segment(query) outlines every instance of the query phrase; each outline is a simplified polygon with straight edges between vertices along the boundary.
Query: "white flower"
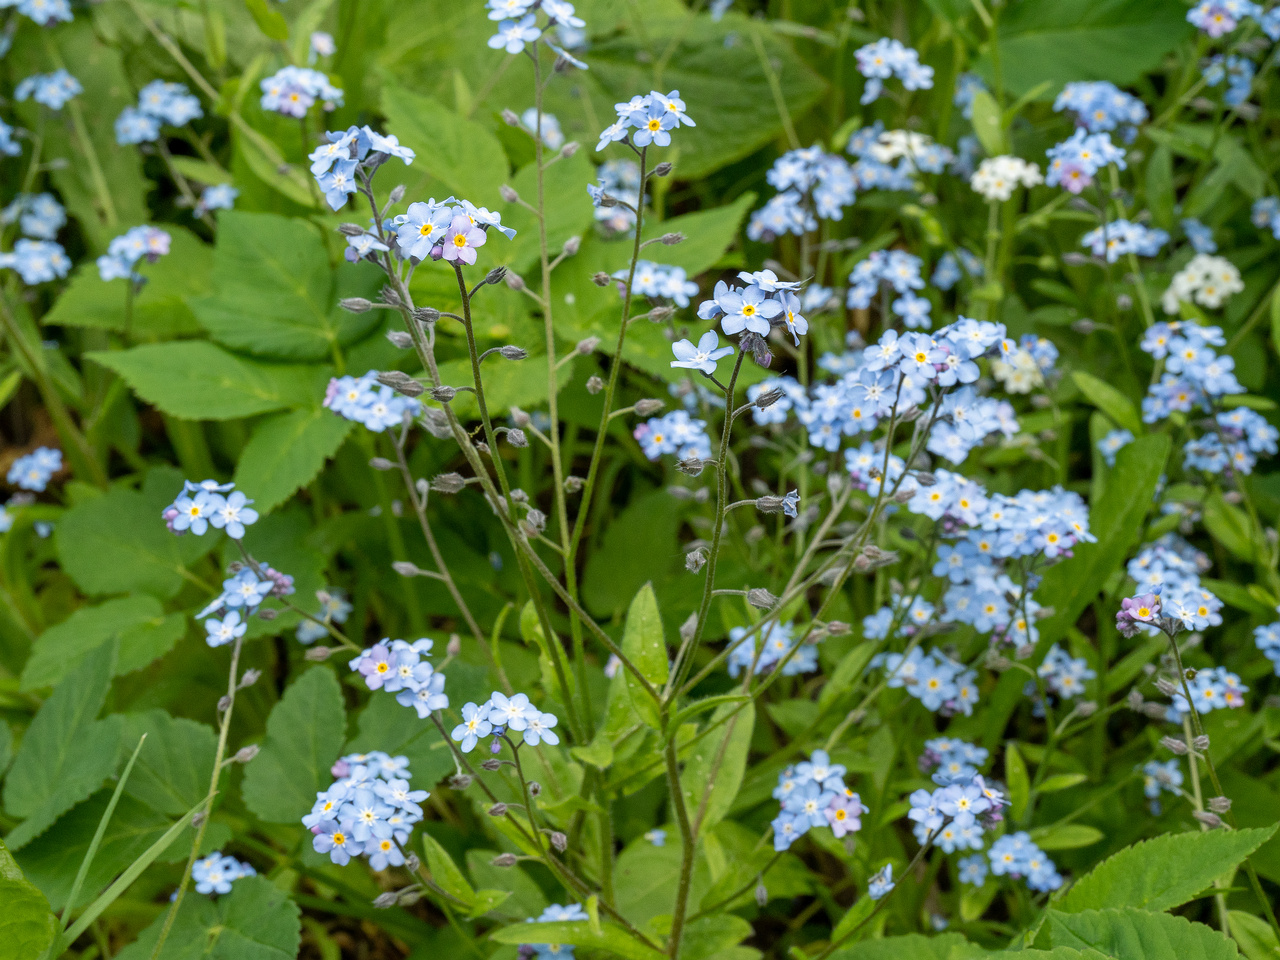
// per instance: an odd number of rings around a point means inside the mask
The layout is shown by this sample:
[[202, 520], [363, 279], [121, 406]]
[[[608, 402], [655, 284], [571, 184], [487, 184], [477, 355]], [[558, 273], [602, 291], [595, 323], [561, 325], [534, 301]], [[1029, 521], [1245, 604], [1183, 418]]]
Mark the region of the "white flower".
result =
[[1032, 187], [1043, 182], [1043, 177], [1037, 165], [1012, 156], [1000, 156], [983, 160], [979, 167], [970, 180], [971, 187], [989, 201], [1007, 201], [1018, 186]]
[[1211, 309], [1218, 309], [1231, 294], [1238, 293], [1244, 289], [1239, 270], [1229, 261], [1223, 257], [1207, 254], [1197, 254], [1187, 265], [1172, 278], [1170, 285], [1162, 297], [1162, 306], [1165, 312], [1171, 314], [1179, 313], [1179, 301], [1191, 301]]

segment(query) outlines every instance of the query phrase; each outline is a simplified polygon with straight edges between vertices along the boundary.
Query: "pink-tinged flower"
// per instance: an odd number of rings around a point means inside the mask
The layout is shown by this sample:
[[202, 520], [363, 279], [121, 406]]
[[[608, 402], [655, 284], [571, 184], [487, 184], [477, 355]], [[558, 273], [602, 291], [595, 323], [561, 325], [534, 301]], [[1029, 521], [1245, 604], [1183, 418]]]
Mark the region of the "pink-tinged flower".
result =
[[1061, 167], [1059, 181], [1062, 187], [1071, 193], [1077, 195], [1093, 183], [1093, 179], [1085, 169], [1079, 165], [1067, 163]]
[[1154, 623], [1160, 616], [1160, 598], [1155, 593], [1123, 599], [1119, 610], [1116, 615], [1116, 627], [1123, 636], [1130, 637], [1136, 634], [1140, 623]]
[[846, 790], [843, 794], [837, 794], [825, 811], [826, 817], [835, 837], [840, 838], [861, 828], [861, 815], [866, 812], [866, 808], [862, 806], [859, 795]]
[[477, 259], [476, 247], [483, 246], [487, 239], [485, 231], [474, 225], [466, 215], [461, 215], [453, 217], [442, 243], [442, 258], [449, 262], [458, 261], [467, 265], [473, 265]]

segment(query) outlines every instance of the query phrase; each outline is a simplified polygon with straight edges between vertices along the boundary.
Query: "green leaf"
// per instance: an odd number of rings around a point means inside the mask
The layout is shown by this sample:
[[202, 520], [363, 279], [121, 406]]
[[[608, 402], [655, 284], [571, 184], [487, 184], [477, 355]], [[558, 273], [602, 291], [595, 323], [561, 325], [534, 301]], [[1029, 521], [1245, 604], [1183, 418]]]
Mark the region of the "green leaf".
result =
[[1093, 910], [1069, 914], [1050, 909], [1048, 916], [1051, 937], [1055, 945], [1096, 950], [1107, 956], [1129, 960], [1232, 960], [1239, 955], [1234, 942], [1210, 927], [1179, 917], [1130, 908]]
[[[194, 895], [185, 897], [158, 960], [294, 960], [298, 952], [301, 936], [300, 910], [285, 893], [262, 876], [242, 878], [234, 883], [230, 894], [213, 899]], [[116, 955], [117, 960], [149, 960], [166, 918], [163, 911], [136, 941]]]
[[322, 394], [330, 371], [322, 367], [266, 364], [235, 356], [210, 342], [191, 340], [136, 347], [126, 351], [91, 352], [84, 355], [119, 374], [142, 399], [174, 417], [195, 420], [230, 420], [297, 406], [312, 406]]
[[1026, 765], [1017, 748], [1015, 743], [1011, 742], [1006, 745], [1005, 758], [1005, 776], [1009, 791], [1012, 818], [1017, 822], [1025, 811], [1030, 795], [1030, 782]]
[[662, 960], [664, 954], [636, 940], [621, 928], [609, 925], [603, 926], [600, 933], [593, 931], [590, 921], [561, 921], [530, 924], [521, 923], [490, 932], [490, 939], [498, 943], [517, 944], [532, 942], [568, 944], [601, 951], [630, 960]]
[[1138, 409], [1131, 400], [1109, 383], [1081, 370], [1076, 370], [1072, 372], [1072, 379], [1087, 399], [1109, 417], [1118, 426], [1128, 430], [1136, 436], [1140, 436], [1144, 432]]
[[146, 745], [136, 763], [128, 788], [129, 795], [161, 814], [168, 816], [180, 816], [206, 796], [209, 788], [216, 749], [217, 734], [210, 726], [190, 719], [172, 717], [162, 709], [125, 715], [123, 740], [126, 744], [134, 742], [143, 734], [147, 735]]
[[[934, 936], [912, 934], [865, 940], [832, 954], [832, 960], [961, 960], [961, 958], [981, 956], [986, 954], [957, 933], [944, 933]], [[1034, 960], [1047, 960], [1048, 955], [1037, 952]]]
[[1239, 947], [1241, 953], [1249, 960], [1277, 960], [1280, 956], [1280, 944], [1275, 933], [1266, 921], [1252, 914], [1237, 910], [1231, 910], [1228, 915], [1230, 930]]
[[1089, 776], [1079, 773], [1064, 773], [1047, 776], [1040, 785], [1039, 790], [1041, 794], [1053, 792], [1071, 788], [1087, 781]]
[[23, 874], [2, 840], [0, 840], [0, 904], [5, 905], [0, 912], [0, 955], [14, 959], [39, 957], [52, 941], [56, 930], [56, 920], [44, 895]]
[[73, 612], [68, 618], [44, 631], [33, 646], [21, 677], [21, 690], [28, 691], [57, 684], [84, 654], [111, 640], [122, 641], [114, 673], [119, 674], [140, 668], [171, 648], [185, 630], [185, 617], [181, 614], [166, 616], [159, 601], [145, 593], [112, 599], [97, 606], [83, 607]]
[[[651, 584], [645, 584], [636, 595], [630, 606], [625, 623], [621, 647], [623, 655], [632, 663], [653, 688], [660, 688], [668, 679], [669, 660], [660, 613]], [[625, 666], [621, 672], [626, 673], [626, 681], [636, 713], [650, 726], [660, 730], [659, 705]]]
[[1172, 227], [1174, 215], [1175, 196], [1173, 183], [1172, 154], [1167, 146], [1158, 146], [1152, 153], [1146, 168], [1146, 189], [1147, 205], [1152, 214], [1154, 223], [1165, 230]]
[[861, 924], [865, 923], [875, 909], [875, 901], [870, 896], [864, 895], [859, 897], [843, 915], [832, 931], [831, 938], [833, 942], [838, 941], [851, 935]]
[[1203, 520], [1206, 530], [1221, 544], [1238, 557], [1245, 560], [1252, 560], [1255, 554], [1254, 543], [1252, 535], [1252, 525], [1248, 516], [1244, 511], [1226, 502], [1220, 492], [1215, 492], [1206, 497], [1203, 507]]
[[241, 453], [234, 480], [255, 502], [255, 509], [264, 514], [278, 506], [315, 478], [328, 459], [336, 454], [353, 425], [322, 406], [273, 415], [259, 422]]
[[673, 246], [654, 246], [647, 248], [647, 257], [656, 262], [683, 268], [691, 278], [713, 267], [737, 238], [740, 224], [755, 202], [756, 194], [747, 192], [730, 204], [686, 214], [667, 220], [648, 223], [644, 231], [644, 239], [658, 238], [668, 233], [682, 233], [686, 239]]
[[728, 813], [740, 789], [745, 771], [755, 720], [754, 704], [726, 704], [719, 707], [709, 720], [710, 725], [729, 718], [711, 734], [702, 738], [692, 745], [681, 775], [681, 785], [690, 814], [705, 829], [712, 827]]
[[1277, 286], [1271, 297], [1270, 306], [1270, 315], [1271, 335], [1272, 343], [1277, 352], [1280, 352], [1280, 285]]
[[[382, 92], [382, 109], [387, 118], [387, 131], [416, 152], [413, 165], [403, 176], [418, 180], [408, 192], [408, 196], [425, 198], [433, 189], [442, 200], [444, 192], [450, 192], [483, 206], [496, 207], [499, 187], [509, 180], [509, 166], [501, 144], [488, 126], [462, 117], [436, 100], [397, 86], [387, 86]], [[435, 183], [422, 181], [421, 174], [427, 174]]]
[[1267, 828], [1184, 832], [1164, 835], [1126, 848], [1104, 861], [1077, 882], [1055, 906], [1064, 913], [1115, 907], [1132, 907], [1154, 911], [1169, 910], [1193, 899], [1219, 878], [1231, 872], [1277, 831], [1274, 825]]
[[245, 0], [247, 8], [263, 34], [273, 41], [287, 41], [289, 34], [288, 26], [282, 14], [268, 6], [267, 0]]
[[1031, 836], [1033, 840], [1044, 851], [1075, 849], [1095, 844], [1104, 838], [1104, 833], [1095, 827], [1079, 824], [1065, 824], [1032, 831]]
[[872, 641], [865, 641], [852, 649], [843, 657], [828, 681], [819, 692], [818, 704], [821, 709], [825, 709], [842, 695], [851, 689], [854, 681], [862, 676], [867, 664], [876, 651], [878, 645]]
[[620, 615], [645, 583], [664, 577], [680, 554], [677, 533], [682, 520], [682, 511], [673, 505], [671, 496], [663, 490], [637, 497], [606, 526], [600, 544], [587, 559], [582, 579], [582, 597], [588, 609], [604, 617]]
[[328, 770], [339, 754], [345, 737], [345, 714], [341, 689], [332, 671], [325, 667], [314, 667], [306, 672], [289, 687], [270, 713], [260, 753], [247, 767], [241, 791], [246, 806], [262, 820], [274, 823], [295, 823], [314, 803], [316, 794], [332, 780]]
[[[117, 487], [102, 496], [83, 501], [65, 513], [55, 528], [55, 544], [60, 565], [82, 591], [91, 595], [144, 592], [162, 598], [172, 597], [183, 586], [186, 565], [208, 552], [219, 537], [214, 532], [201, 537], [175, 537], [156, 519], [164, 505], [148, 494]], [[144, 643], [130, 650], [130, 663], [136, 663]], [[181, 487], [175, 487], [171, 495], [176, 495]]]
[[218, 239], [213, 258], [212, 295], [191, 302], [196, 317], [213, 338], [228, 347], [271, 359], [313, 361], [330, 358], [337, 347], [363, 337], [380, 322], [377, 312], [351, 313], [338, 306], [339, 297], [360, 294], [369, 295], [377, 288], [376, 269], [370, 264], [344, 265], [332, 268], [327, 249], [316, 228], [305, 220], [263, 213], [227, 211], [220, 215]]
[[422, 842], [428, 869], [434, 882], [447, 893], [466, 904], [470, 905], [475, 901], [476, 895], [474, 890], [459, 867], [455, 863], [452, 858], [433, 836], [423, 831]]
[[92, 794], [115, 771], [121, 730], [120, 717], [95, 720], [105, 701], [115, 659], [115, 644], [107, 644], [89, 653], [41, 707], [29, 727], [4, 784], [5, 811], [26, 821], [8, 834], [9, 847], [18, 849], [49, 826], [63, 813]]
[[972, 122], [975, 133], [988, 156], [998, 156], [1004, 153], [1004, 134], [1001, 122], [1000, 110], [991, 94], [984, 90], [979, 90], [974, 97], [972, 113]]

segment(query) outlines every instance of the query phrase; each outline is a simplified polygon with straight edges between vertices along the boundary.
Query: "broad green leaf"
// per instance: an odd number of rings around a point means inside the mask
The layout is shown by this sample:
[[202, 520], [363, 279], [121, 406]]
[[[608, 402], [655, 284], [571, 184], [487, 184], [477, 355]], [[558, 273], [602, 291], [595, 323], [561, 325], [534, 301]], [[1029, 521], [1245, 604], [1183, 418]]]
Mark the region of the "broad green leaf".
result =
[[289, 498], [299, 489], [308, 485], [341, 446], [352, 426], [351, 422], [321, 406], [273, 415], [258, 422], [241, 454], [235, 477], [236, 485], [255, 501], [255, 509], [265, 514]]
[[517, 916], [536, 916], [549, 905], [546, 896], [538, 885], [520, 865], [509, 867], [494, 866], [493, 861], [500, 851], [471, 849], [466, 854], [467, 871], [481, 890], [500, 888], [510, 891], [509, 909]]
[[284, 41], [288, 39], [289, 33], [288, 25], [280, 12], [270, 8], [266, 0], [245, 0], [247, 8], [263, 34], [271, 40]]
[[423, 831], [422, 842], [428, 869], [434, 882], [449, 895], [469, 905], [475, 900], [475, 891], [453, 859], [434, 837]]
[[1272, 343], [1277, 352], [1280, 353], [1280, 286], [1278, 286], [1272, 295], [1270, 305], [1270, 315], [1271, 335]]
[[[412, 166], [406, 171], [394, 174], [414, 186], [406, 193], [410, 198], [427, 199], [426, 192], [433, 191], [440, 201], [450, 192], [481, 206], [496, 207], [499, 189], [509, 179], [509, 167], [501, 144], [488, 125], [462, 117], [436, 100], [397, 86], [387, 86], [382, 92], [382, 107], [387, 119], [387, 131], [417, 152]], [[491, 233], [490, 242], [506, 243], [505, 239]], [[400, 161], [392, 161], [398, 169]]]
[[[625, 623], [621, 647], [623, 655], [632, 663], [653, 688], [660, 688], [668, 679], [669, 658], [656, 597], [650, 584], [645, 584], [637, 593], [630, 606]], [[635, 710], [646, 723], [656, 729], [660, 727], [658, 704], [631, 672], [624, 667], [619, 671], [626, 674], [626, 681]]]
[[56, 930], [56, 920], [44, 895], [23, 874], [2, 840], [0, 840], [0, 905], [0, 956], [15, 958], [38, 958], [51, 942]]
[[748, 192], [729, 204], [676, 217], [672, 219], [648, 224], [644, 231], [644, 239], [658, 238], [670, 233], [682, 233], [686, 239], [673, 246], [656, 245], [646, 248], [645, 256], [654, 262], [683, 268], [691, 278], [713, 267], [737, 238], [740, 224], [755, 202], [756, 194]]
[[[750, 923], [741, 917], [726, 912], [693, 920], [685, 928], [681, 943], [680, 956], [686, 960], [707, 960], [714, 957], [720, 960], [744, 960], [761, 955], [758, 951], [737, 947], [743, 940], [752, 935], [753, 929]], [[737, 949], [747, 950], [743, 954], [734, 953]]]
[[1011, 742], [1006, 745], [1005, 758], [1005, 777], [1008, 784], [1012, 818], [1019, 821], [1025, 811], [1030, 795], [1030, 781], [1025, 763], [1015, 744]]
[[1258, 916], [1238, 910], [1230, 910], [1229, 915], [1229, 924], [1232, 935], [1239, 947], [1240, 952], [1249, 960], [1275, 960], [1280, 957], [1280, 942], [1267, 922]]
[[1203, 507], [1203, 520], [1206, 530], [1221, 544], [1238, 557], [1245, 560], [1252, 560], [1255, 554], [1251, 523], [1247, 514], [1239, 508], [1227, 503], [1219, 492], [1215, 492], [1206, 498]]
[[869, 895], [863, 895], [858, 897], [850, 907], [842, 916], [832, 931], [831, 935], [833, 942], [850, 937], [863, 924], [868, 920], [875, 908], [875, 902]]
[[[162, 338], [199, 333], [200, 327], [186, 302], [209, 292], [212, 257], [211, 248], [187, 230], [166, 225], [171, 237], [170, 252], [153, 264], [143, 261], [137, 268], [147, 281], [133, 297], [131, 329], [134, 336], [143, 339]], [[103, 282], [96, 265], [91, 261], [81, 266], [41, 322], [60, 326], [97, 328], [122, 332], [126, 325], [127, 281]]]
[[1076, 370], [1072, 372], [1072, 379], [1087, 399], [1109, 417], [1119, 427], [1125, 428], [1136, 436], [1143, 434], [1143, 427], [1137, 408], [1130, 399], [1109, 383], [1082, 370]]
[[178, 418], [197, 420], [230, 420], [297, 406], [311, 406], [323, 395], [328, 368], [259, 363], [236, 355], [206, 341], [190, 340], [136, 347], [125, 351], [87, 353], [87, 357], [109, 368], [124, 378], [141, 399]]
[[1087, 781], [1088, 775], [1077, 773], [1065, 773], [1047, 776], [1039, 786], [1039, 792], [1043, 794], [1071, 788]]
[[[986, 953], [957, 933], [943, 933], [935, 936], [912, 934], [865, 940], [840, 950], [832, 954], [832, 960], [960, 960], [964, 958], [981, 956]], [[1036, 960], [1045, 960], [1038, 952]]]
[[220, 216], [218, 239], [213, 258], [212, 295], [191, 302], [197, 318], [212, 337], [227, 347], [271, 359], [315, 361], [331, 358], [338, 346], [359, 339], [375, 327], [381, 319], [376, 312], [352, 313], [339, 308], [337, 300], [344, 295], [371, 295], [377, 286], [377, 269], [368, 264], [342, 265], [335, 269], [330, 263], [328, 251], [316, 228], [309, 221], [270, 214], [227, 211]]
[[1277, 831], [1273, 827], [1236, 830], [1191, 831], [1165, 835], [1125, 848], [1103, 862], [1077, 881], [1056, 906], [1060, 911], [1071, 912], [1109, 908], [1132, 907], [1154, 911], [1168, 910], [1194, 899], [1217, 879], [1231, 872]]
[[60, 815], [92, 794], [115, 771], [121, 730], [120, 717], [95, 720], [105, 701], [115, 659], [115, 644], [106, 644], [88, 654], [42, 706], [28, 729], [3, 786], [6, 812], [25, 821], [7, 835], [10, 848], [18, 849], [53, 823]]
[[1074, 849], [1092, 845], [1104, 839], [1104, 832], [1094, 827], [1081, 824], [1064, 824], [1032, 831], [1031, 836], [1034, 842], [1043, 850], [1048, 851]]
[[25, 691], [56, 685], [84, 654], [111, 640], [120, 640], [119, 654], [114, 673], [121, 674], [141, 667], [169, 650], [185, 630], [185, 617], [181, 614], [165, 615], [160, 602], [146, 593], [108, 600], [99, 605], [77, 609], [65, 620], [49, 628], [37, 638], [22, 673], [21, 688]]
[[399, 704], [393, 696], [373, 696], [360, 712], [357, 721], [357, 732], [342, 750], [343, 754], [381, 750], [391, 754], [408, 756], [415, 788], [432, 790], [441, 779], [455, 771], [453, 755], [433, 725], [420, 720], [415, 711]]
[[[184, 900], [158, 960], [295, 960], [300, 943], [301, 926], [299, 909], [286, 894], [262, 876], [236, 880], [230, 894], [216, 898], [188, 895]], [[148, 960], [165, 922], [165, 913], [161, 912], [155, 921], [129, 946], [116, 955], [117, 960]]]
[[973, 129], [988, 156], [997, 156], [1005, 153], [1004, 142], [1004, 132], [1002, 127], [1000, 110], [991, 94], [983, 90], [978, 90], [974, 97], [972, 115]]
[[587, 559], [582, 580], [582, 597], [589, 610], [603, 617], [620, 616], [644, 584], [655, 580], [660, 583], [681, 555], [677, 534], [684, 513], [673, 504], [671, 496], [664, 491], [657, 491], [635, 499], [606, 526], [600, 545]]
[[726, 704], [719, 707], [708, 721], [708, 725], [729, 718], [712, 733], [693, 744], [685, 761], [681, 782], [686, 804], [691, 816], [704, 830], [714, 826], [728, 813], [742, 784], [755, 721], [754, 704]]
[[587, 921], [562, 921], [530, 924], [517, 924], [494, 931], [488, 936], [497, 943], [518, 944], [531, 942], [569, 944], [600, 951], [631, 960], [660, 960], [666, 955], [635, 939], [620, 927], [605, 924], [599, 933], [592, 930], [592, 925]]
[[1236, 945], [1219, 931], [1184, 918], [1132, 908], [1092, 910], [1070, 914], [1049, 910], [1049, 928], [1054, 944], [1080, 949], [1094, 949], [1107, 956], [1129, 960], [1232, 960], [1238, 956]]
[[1152, 153], [1146, 168], [1146, 191], [1147, 205], [1157, 226], [1167, 230], [1173, 226], [1175, 196], [1173, 182], [1172, 155], [1168, 147], [1159, 145]]
[[[681, 862], [681, 846], [678, 833], [673, 831], [662, 848], [641, 839], [628, 845], [619, 855], [615, 863], [614, 885], [617, 909], [621, 915], [640, 929], [646, 929], [653, 918], [671, 914], [676, 893], [675, 879], [678, 875]], [[704, 857], [696, 857], [689, 903], [699, 903], [709, 885], [709, 869]]]
[[[117, 487], [103, 496], [82, 501], [65, 514], [55, 528], [55, 544], [61, 566], [83, 592], [92, 595], [143, 592], [162, 598], [172, 597], [183, 586], [185, 566], [212, 548], [219, 535], [211, 531], [202, 537], [175, 537], [157, 520], [163, 505], [147, 494]], [[136, 663], [135, 651], [130, 651], [130, 663]], [[180, 490], [180, 486], [171, 491], [174, 497]]]
[[247, 766], [241, 791], [246, 806], [262, 820], [274, 823], [293, 823], [314, 805], [316, 794], [332, 780], [329, 769], [338, 756], [345, 738], [345, 712], [341, 690], [333, 672], [325, 667], [313, 667], [292, 683], [268, 717], [265, 740], [257, 757]]
[[206, 796], [209, 788], [216, 749], [216, 733], [210, 726], [190, 719], [173, 717], [161, 709], [125, 715], [123, 741], [127, 744], [135, 742], [144, 732], [147, 737], [145, 748], [138, 757], [128, 785], [128, 794], [161, 814], [179, 817]]
[[[594, 214], [585, 185], [595, 181], [595, 169], [584, 149], [569, 158], [558, 162], [544, 172], [544, 188], [548, 248], [553, 254], [559, 251], [570, 237], [581, 237], [593, 226]], [[510, 243], [500, 236], [495, 236], [488, 242], [495, 245], [491, 255], [496, 262], [510, 265], [516, 271], [529, 274], [530, 282], [537, 284], [533, 271], [539, 257], [539, 244], [537, 218], [521, 204], [504, 202], [501, 208], [503, 222], [517, 229], [517, 236]], [[536, 203], [537, 184], [536, 169], [532, 163], [520, 169], [511, 181], [511, 185], [526, 203]], [[573, 269], [575, 264], [572, 258], [560, 269]], [[651, 246], [648, 252], [657, 253]]]
[[862, 676], [867, 664], [877, 649], [877, 643], [870, 641], [865, 641], [852, 649], [843, 657], [828, 681], [821, 689], [818, 700], [819, 707], [823, 709], [835, 701], [843, 694], [849, 691], [854, 681]]

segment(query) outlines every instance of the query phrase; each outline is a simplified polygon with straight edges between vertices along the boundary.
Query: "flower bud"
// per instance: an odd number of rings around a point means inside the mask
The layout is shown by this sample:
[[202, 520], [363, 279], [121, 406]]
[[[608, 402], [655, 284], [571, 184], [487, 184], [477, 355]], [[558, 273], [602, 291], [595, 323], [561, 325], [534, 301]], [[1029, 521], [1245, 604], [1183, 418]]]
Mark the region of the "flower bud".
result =
[[525, 281], [516, 273], [508, 271], [505, 276], [506, 285], [512, 290], [517, 291], [524, 290], [526, 286]]
[[306, 650], [304, 657], [307, 661], [316, 662], [322, 662], [328, 659], [333, 650], [327, 647], [311, 647]]
[[1199, 822], [1206, 825], [1212, 829], [1222, 827], [1224, 823], [1221, 817], [1214, 813], [1207, 811], [1193, 811], [1193, 817]]
[[563, 852], [567, 847], [567, 838], [564, 833], [557, 831], [553, 831], [550, 835], [550, 841], [553, 847], [558, 851]]
[[520, 124], [520, 120], [517, 114], [508, 107], [501, 112], [501, 119], [508, 125], [514, 127], [518, 127]]
[[778, 598], [765, 588], [753, 588], [747, 591], [747, 602], [752, 606], [758, 609], [766, 610], [770, 609], [778, 602]]
[[690, 457], [677, 462], [677, 467], [683, 474], [693, 477], [699, 476], [703, 470], [711, 461], [705, 460], [695, 457]]
[[1209, 749], [1210, 745], [1210, 738], [1206, 735], [1200, 735], [1192, 739], [1192, 747], [1198, 752], [1203, 753]]
[[501, 198], [508, 203], [516, 203], [519, 199], [519, 194], [511, 186], [504, 184], [499, 189]]
[[695, 573], [699, 572], [705, 564], [707, 560], [706, 551], [700, 547], [686, 553], [685, 560], [686, 569], [690, 572]]
[[663, 177], [668, 176], [672, 170], [672, 163], [664, 161], [655, 166], [652, 172], [652, 176]]
[[1178, 756], [1187, 755], [1187, 748], [1184, 742], [1173, 737], [1165, 735], [1159, 742], [1161, 746]]
[[518, 859], [515, 854], [507, 852], [499, 855], [492, 860], [491, 864], [496, 867], [508, 868], [516, 865]]
[[467, 789], [472, 783], [472, 777], [465, 774], [456, 774], [448, 780], [450, 788], [461, 791]]
[[600, 346], [600, 338], [592, 336], [579, 341], [575, 346], [575, 353], [583, 356], [587, 356], [593, 353]]
[[827, 632], [829, 636], [841, 636], [850, 633], [852, 628], [849, 624], [842, 621], [832, 621], [827, 626]]
[[496, 284], [500, 282], [506, 277], [508, 270], [506, 266], [499, 266], [490, 270], [486, 275], [484, 282], [486, 284]]
[[413, 317], [420, 322], [428, 324], [434, 323], [438, 321], [440, 317], [440, 311], [431, 307], [422, 307], [413, 310]]
[[443, 403], [449, 403], [454, 399], [457, 393], [456, 389], [447, 385], [441, 385], [432, 389], [431, 393], [432, 399], [436, 400]]
[[586, 382], [586, 388], [589, 393], [593, 395], [598, 394], [604, 387], [604, 381], [597, 375], [592, 375]]
[[758, 396], [754, 402], [755, 406], [759, 409], [763, 410], [774, 404], [780, 400], [785, 396], [785, 392], [780, 389], [774, 388]]
[[388, 341], [398, 348], [403, 349], [407, 349], [413, 347], [413, 341], [412, 337], [409, 333], [402, 331], [388, 331], [386, 334]]
[[498, 817], [505, 816], [508, 810], [507, 804], [502, 802], [496, 802], [487, 811], [490, 816]]
[[399, 894], [396, 892], [385, 892], [377, 896], [373, 901], [373, 906], [377, 909], [388, 909], [397, 905]]
[[913, 491], [903, 490], [899, 490], [892, 497], [893, 502], [899, 504], [904, 504], [911, 500], [914, 495]]
[[438, 475], [431, 481], [430, 488], [435, 491], [447, 494], [455, 494], [461, 491], [465, 486], [467, 481], [457, 471]]
[[536, 781], [530, 781], [528, 785], [531, 796], [536, 797], [540, 795], [542, 791], [540, 783]]
[[1220, 814], [1228, 812], [1231, 808], [1232, 802], [1229, 797], [1222, 796], [1219, 796], [1208, 799], [1207, 803], [1210, 810], [1215, 813]]
[[489, 772], [495, 772], [501, 769], [503, 761], [495, 758], [485, 759], [481, 764], [481, 768]]
[[936, 485], [937, 481], [936, 476], [930, 472], [921, 470], [915, 473], [915, 478], [921, 486], [930, 487]]
[[528, 441], [527, 436], [523, 430], [514, 427], [508, 429], [506, 436], [508, 443], [515, 448], [524, 448], [528, 446]]
[[1141, 710], [1145, 701], [1140, 691], [1134, 688], [1129, 691], [1126, 700], [1126, 705], [1131, 710], [1137, 711]]
[[1157, 691], [1166, 696], [1171, 696], [1178, 691], [1178, 686], [1168, 679], [1163, 677], [1156, 680], [1156, 684]]
[[398, 203], [403, 199], [406, 192], [406, 186], [403, 184], [397, 184], [390, 192], [388, 197], [389, 203], [393, 205]]
[[670, 232], [661, 236], [660, 241], [663, 245], [673, 246], [683, 242], [687, 238], [682, 232]]
[[606, 287], [611, 283], [613, 278], [607, 273], [603, 271], [599, 271], [592, 275], [592, 282], [599, 287]]
[[665, 402], [659, 399], [651, 398], [645, 398], [637, 402], [634, 407], [635, 413], [639, 416], [649, 416], [657, 412], [665, 406]]
[[246, 689], [254, 685], [260, 679], [262, 672], [257, 669], [250, 669], [245, 671], [237, 687], [237, 690]]
[[585, 480], [581, 477], [572, 475], [565, 478], [564, 483], [564, 488], [566, 492], [571, 494], [580, 492], [585, 485]]
[[768, 902], [768, 892], [763, 880], [759, 880], [755, 888], [754, 895], [757, 906], [763, 908]]
[[367, 229], [358, 224], [352, 223], [343, 223], [337, 228], [339, 233], [345, 236], [354, 237], [364, 235]]
[[244, 764], [251, 762], [258, 754], [261, 748], [257, 745], [249, 745], [238, 750], [233, 757], [233, 762]]
[[461, 638], [456, 634], [452, 633], [446, 646], [446, 654], [450, 657], [457, 657], [461, 651]]
[[562, 250], [565, 256], [572, 256], [576, 255], [580, 248], [581, 242], [581, 237], [577, 235], [572, 235], [564, 243]]
[[385, 471], [395, 469], [396, 465], [387, 458], [379, 457], [372, 457], [369, 462], [369, 466], [373, 469], [381, 471]]
[[219, 713], [224, 712], [229, 709], [232, 703], [231, 697], [227, 695], [222, 695], [217, 702], [217, 710]]
[[1093, 715], [1098, 709], [1098, 704], [1094, 701], [1082, 701], [1075, 707], [1075, 713], [1081, 717], [1088, 717]]
[[570, 141], [561, 148], [560, 156], [565, 159], [571, 158], [580, 149], [581, 145], [578, 141]]
[[360, 297], [342, 298], [339, 302], [340, 308], [356, 314], [367, 312], [373, 308], [374, 304], [367, 299]]
[[675, 309], [670, 306], [663, 305], [652, 308], [649, 312], [648, 317], [651, 322], [658, 323], [666, 323], [674, 317], [675, 313]]
[[526, 350], [514, 345], [504, 345], [499, 351], [501, 356], [506, 359], [516, 361], [527, 359], [528, 355]]
[[409, 561], [396, 561], [391, 564], [393, 569], [398, 575], [409, 577], [420, 575], [424, 572], [416, 565]]
[[1088, 318], [1082, 318], [1070, 324], [1073, 331], [1082, 335], [1087, 335], [1093, 333], [1099, 326], [1096, 322]]

